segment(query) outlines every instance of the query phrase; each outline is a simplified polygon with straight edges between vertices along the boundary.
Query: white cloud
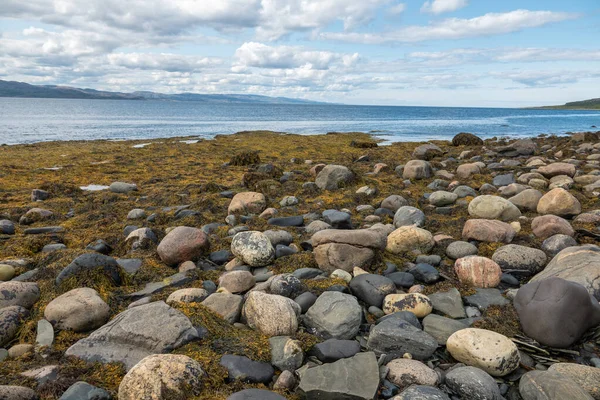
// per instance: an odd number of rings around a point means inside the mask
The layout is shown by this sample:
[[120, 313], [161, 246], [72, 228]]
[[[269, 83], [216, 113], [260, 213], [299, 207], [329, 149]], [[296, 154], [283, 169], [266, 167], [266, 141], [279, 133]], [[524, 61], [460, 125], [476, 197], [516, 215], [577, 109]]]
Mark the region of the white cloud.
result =
[[507, 79], [520, 84], [530, 87], [550, 87], [563, 86], [567, 84], [573, 84], [586, 79], [600, 77], [600, 73], [587, 70], [553, 70], [547, 71], [531, 70], [508, 71], [492, 72], [489, 74], [496, 78]]
[[106, 56], [111, 65], [123, 67], [130, 69], [151, 70], [160, 70], [170, 72], [199, 72], [205, 68], [218, 66], [222, 64], [222, 60], [214, 58], [190, 56], [164, 53], [160, 54], [142, 53], [114, 53]]
[[235, 56], [236, 61], [233, 67], [252, 67], [276, 69], [283, 69], [298, 68], [322, 70], [329, 69], [332, 64], [341, 64], [346, 66], [350, 66], [356, 63], [359, 59], [358, 53], [350, 54], [345, 54], [323, 51], [306, 50], [302, 48], [294, 46], [271, 46], [260, 43], [252, 42], [248, 42], [239, 47], [236, 51]]
[[404, 3], [400, 3], [390, 7], [388, 10], [388, 14], [394, 16], [396, 16], [402, 14], [406, 9], [406, 4]]
[[452, 40], [475, 37], [505, 34], [519, 31], [529, 28], [540, 27], [552, 23], [577, 18], [578, 14], [562, 12], [544, 11], [516, 10], [511, 12], [501, 13], [491, 13], [469, 19], [452, 18], [432, 23], [426, 26], [409, 26], [393, 31], [383, 33], [327, 32], [319, 34], [322, 39], [369, 44], [402, 43], [419, 42], [431, 40]]
[[465, 7], [468, 5], [468, 0], [433, 0], [431, 1], [426, 1], [421, 8], [421, 12], [436, 14], [440, 14], [445, 13], [452, 12]]

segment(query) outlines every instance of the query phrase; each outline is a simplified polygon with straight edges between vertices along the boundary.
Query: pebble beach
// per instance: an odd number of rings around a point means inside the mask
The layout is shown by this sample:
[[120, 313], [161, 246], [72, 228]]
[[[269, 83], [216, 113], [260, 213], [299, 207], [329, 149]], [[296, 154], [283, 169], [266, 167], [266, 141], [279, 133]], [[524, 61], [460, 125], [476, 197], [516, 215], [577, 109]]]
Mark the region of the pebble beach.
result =
[[331, 133], [311, 136], [252, 130], [203, 140], [189, 137], [138, 141], [69, 141], [0, 146], [0, 399], [241, 400], [376, 400], [561, 400], [600, 399], [600, 131], [512, 140], [459, 132], [451, 141], [383, 143], [365, 133]]

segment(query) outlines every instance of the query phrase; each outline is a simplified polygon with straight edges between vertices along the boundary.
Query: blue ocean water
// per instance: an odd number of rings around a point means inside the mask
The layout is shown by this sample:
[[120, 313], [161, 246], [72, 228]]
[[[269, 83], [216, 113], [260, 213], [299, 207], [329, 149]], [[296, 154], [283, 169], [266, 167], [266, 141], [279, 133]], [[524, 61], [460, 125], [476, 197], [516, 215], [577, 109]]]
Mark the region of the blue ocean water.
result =
[[13, 144], [60, 140], [127, 139], [165, 138], [179, 136], [193, 136], [208, 138], [218, 134], [230, 134], [245, 130], [267, 130], [303, 134], [316, 134], [334, 131], [341, 132], [357, 131], [371, 132], [387, 141], [420, 141], [436, 139], [450, 139], [459, 132], [472, 132], [484, 137], [502, 136], [517, 137], [536, 136], [540, 134], [562, 134], [569, 132], [594, 130], [593, 126], [600, 126], [600, 111], [538, 110], [486, 108], [406, 107], [380, 106], [318, 105], [212, 104], [189, 102], [55, 99], [34, 99], [0, 98], [0, 143]]

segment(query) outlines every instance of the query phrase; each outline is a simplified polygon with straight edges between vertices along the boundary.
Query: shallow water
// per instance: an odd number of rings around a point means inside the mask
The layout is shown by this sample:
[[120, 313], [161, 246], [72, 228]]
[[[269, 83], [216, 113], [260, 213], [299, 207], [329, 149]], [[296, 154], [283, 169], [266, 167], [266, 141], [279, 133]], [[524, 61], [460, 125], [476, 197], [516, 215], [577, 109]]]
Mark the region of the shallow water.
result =
[[132, 139], [145, 139], [190, 136], [210, 138], [218, 134], [229, 134], [245, 130], [268, 130], [304, 134], [318, 134], [332, 131], [345, 132], [352, 131], [371, 132], [388, 141], [416, 141], [436, 139], [448, 139], [463, 131], [475, 133], [483, 137], [501, 136], [524, 137], [542, 134], [562, 134], [566, 132], [594, 130], [593, 126], [600, 126], [600, 111], [536, 110], [485, 108], [399, 107], [380, 106], [209, 104], [196, 102], [139, 101], [59, 99], [32, 99], [0, 98], [0, 143], [13, 144], [55, 140]]

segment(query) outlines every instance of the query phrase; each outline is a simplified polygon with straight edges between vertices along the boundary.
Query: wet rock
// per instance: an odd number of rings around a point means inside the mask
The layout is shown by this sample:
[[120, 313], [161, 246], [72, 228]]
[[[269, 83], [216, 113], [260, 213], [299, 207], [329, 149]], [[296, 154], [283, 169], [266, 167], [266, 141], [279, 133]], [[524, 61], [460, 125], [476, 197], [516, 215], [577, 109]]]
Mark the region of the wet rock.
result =
[[520, 361], [520, 356], [516, 345], [508, 338], [498, 333], [482, 329], [468, 328], [456, 332], [447, 339], [446, 348], [455, 359], [467, 365], [479, 368], [493, 376], [503, 376], [508, 374], [518, 368]]
[[401, 357], [407, 353], [411, 354], [415, 359], [423, 360], [429, 358], [438, 347], [438, 343], [432, 336], [404, 320], [400, 318], [388, 318], [380, 322], [372, 328], [369, 334], [367, 345], [368, 349], [374, 351], [377, 355], [386, 354], [386, 361]]
[[398, 395], [392, 398], [391, 400], [451, 400], [445, 393], [438, 389], [434, 387], [429, 386], [425, 386], [413, 385], [408, 388]]
[[401, 389], [406, 388], [412, 385], [420, 385], [435, 386], [438, 384], [439, 378], [438, 373], [423, 363], [416, 360], [399, 358], [391, 361], [386, 366], [389, 370], [386, 378]]
[[333, 363], [326, 364], [307, 369], [301, 376], [300, 384], [298, 389], [302, 395], [309, 399], [316, 398], [324, 400], [349, 399], [364, 400], [369, 400], [375, 398], [379, 384], [379, 369], [375, 355], [371, 352], [360, 353], [353, 357], [342, 359]]
[[10, 281], [8, 282], [0, 282], [0, 309], [11, 306], [18, 306], [29, 309], [37, 302], [40, 297], [40, 291], [37, 283]]
[[423, 318], [432, 312], [432, 304], [428, 297], [419, 293], [410, 293], [408, 294], [390, 294], [385, 297], [383, 304], [383, 310], [386, 314], [390, 314], [401, 311], [409, 311], [419, 318]]
[[477, 197], [470, 202], [468, 207], [468, 211], [470, 215], [476, 218], [489, 219], [498, 219], [506, 222], [509, 221], [513, 221], [517, 219], [521, 216], [521, 213], [515, 205], [502, 197], [489, 195], [483, 195]]
[[551, 215], [535, 217], [530, 225], [535, 236], [541, 239], [545, 239], [557, 234], [561, 234], [573, 237], [575, 233], [569, 222], [559, 216]]
[[260, 267], [268, 265], [275, 259], [275, 251], [268, 237], [261, 232], [256, 231], [238, 232], [234, 237], [231, 244], [231, 250], [234, 255], [242, 260], [248, 265], [254, 267]]
[[406, 253], [421, 254], [426, 254], [432, 249], [435, 243], [434, 243], [432, 234], [428, 231], [414, 226], [401, 226], [401, 227], [392, 232], [388, 237], [386, 250], [394, 254], [402, 254]]
[[15, 227], [13, 222], [9, 220], [0, 220], [0, 234], [9, 235], [14, 235], [15, 233]]
[[504, 400], [494, 378], [479, 368], [471, 367], [470, 366], [454, 368], [446, 374], [445, 381], [446, 385], [462, 398], [476, 400]]
[[111, 398], [110, 394], [103, 389], [94, 386], [82, 381], [80, 381], [70, 386], [62, 395], [58, 400], [110, 400]]
[[396, 291], [396, 286], [394, 282], [388, 278], [380, 275], [372, 274], [363, 274], [353, 278], [350, 282], [349, 287], [353, 295], [364, 302], [369, 306], [381, 307], [386, 296]]
[[338, 339], [353, 339], [358, 332], [362, 319], [362, 310], [355, 297], [338, 292], [327, 291], [320, 295], [312, 307], [309, 308], [304, 317], [304, 324], [315, 331], [317, 335], [327, 339], [333, 338]]
[[569, 216], [581, 214], [581, 204], [573, 195], [563, 188], [555, 188], [543, 196], [539, 201], [537, 208], [537, 213], [544, 215], [550, 214], [560, 216]]
[[413, 179], [417, 180], [429, 178], [433, 175], [433, 171], [429, 162], [422, 160], [412, 160], [408, 161], [404, 167], [402, 175], [404, 179]]
[[314, 356], [320, 361], [324, 363], [331, 363], [343, 358], [350, 358], [360, 352], [360, 343], [355, 340], [349, 340], [329, 339], [323, 342], [319, 343], [311, 348], [309, 355]]
[[550, 262], [543, 271], [534, 276], [530, 282], [535, 282], [554, 277], [560, 278], [577, 283], [585, 287], [588, 292], [597, 299], [600, 299], [600, 247], [593, 245], [581, 245], [567, 248], [558, 253]]
[[197, 339], [198, 335], [197, 331], [186, 316], [180, 312], [170, 307], [162, 301], [158, 301], [129, 309], [119, 314], [109, 322], [95, 331], [89, 336], [78, 341], [67, 350], [65, 354], [71, 356], [75, 356], [87, 361], [99, 361], [104, 363], [115, 362], [123, 362], [126, 369], [130, 369], [145, 357], [151, 354], [166, 353]]
[[28, 311], [24, 308], [19, 306], [0, 307], [0, 346], [3, 346], [12, 341], [12, 340], [18, 332], [24, 318], [28, 315]]
[[510, 245], [503, 246], [497, 249], [492, 256], [492, 260], [496, 262], [503, 271], [511, 271], [528, 275], [532, 275], [543, 269], [547, 261], [547, 255], [542, 251], [537, 249], [519, 245], [509, 244]]
[[339, 165], [327, 165], [320, 171], [316, 177], [315, 184], [322, 190], [336, 190], [343, 186], [348, 184], [354, 180], [355, 176], [347, 167]]
[[499, 265], [494, 261], [484, 257], [474, 256], [469, 256], [456, 260], [454, 267], [454, 270], [460, 282], [468, 286], [472, 286], [478, 288], [492, 288], [499, 285], [502, 273]]
[[275, 372], [271, 365], [268, 363], [254, 361], [244, 356], [231, 355], [227, 354], [221, 357], [220, 365], [227, 369], [228, 373], [228, 380], [238, 380], [249, 383], [269, 383]]
[[593, 398], [584, 389], [571, 379], [566, 376], [554, 372], [544, 371], [528, 371], [521, 379], [519, 385], [519, 392], [523, 400], [540, 400], [544, 399], [553, 400], [565, 399], [576, 400], [592, 400]]
[[464, 225], [462, 234], [463, 239], [470, 240], [470, 239], [485, 242], [497, 242], [510, 243], [516, 234], [516, 232], [512, 226], [504, 222], [495, 220], [475, 219], [469, 219]]
[[157, 248], [158, 255], [167, 265], [174, 266], [186, 261], [196, 261], [207, 251], [210, 245], [207, 235], [202, 230], [195, 228], [180, 226], [170, 231], [160, 243]]
[[452, 318], [465, 318], [466, 316], [460, 292], [455, 288], [448, 290], [449, 291], [433, 293], [428, 296], [432, 304], [433, 309]]
[[430, 264], [422, 263], [418, 263], [415, 267], [410, 269], [408, 272], [414, 276], [417, 281], [422, 282], [426, 284], [431, 284], [436, 282], [440, 279], [440, 275], [438, 270]]
[[276, 336], [269, 339], [271, 350], [271, 364], [282, 371], [294, 371], [302, 366], [304, 355], [300, 342], [285, 336]]
[[154, 354], [146, 357], [129, 370], [119, 385], [118, 398], [122, 400], [158, 399], [186, 400], [191, 396], [199, 396], [202, 392], [204, 379], [206, 375], [201, 364], [191, 358], [184, 355], [160, 354]]
[[300, 306], [292, 300], [283, 296], [267, 294], [263, 292], [253, 291], [248, 295], [242, 311], [244, 317], [250, 327], [259, 331], [265, 335], [270, 336], [285, 336], [294, 335], [298, 328], [298, 317], [301, 311]]
[[501, 292], [497, 289], [491, 288], [486, 289], [482, 288], [477, 288], [475, 294], [470, 295], [464, 297], [464, 302], [468, 305], [476, 307], [481, 311], [485, 311], [488, 307], [493, 306], [502, 306], [510, 303], [508, 300], [502, 296]]
[[70, 291], [59, 296], [50, 302], [46, 307], [44, 311], [45, 318], [58, 330], [71, 330], [75, 332], [84, 332], [92, 330], [101, 326], [107, 321], [110, 315], [110, 307], [102, 299], [94, 289], [88, 288], [78, 288]]
[[408, 206], [402, 206], [395, 212], [394, 217], [394, 227], [399, 228], [405, 226], [413, 226], [411, 225], [421, 226], [425, 223], [425, 216], [423, 212], [419, 209], [414, 207]]
[[[596, 300], [590, 296], [587, 290], [579, 284], [554, 277], [533, 281], [520, 288], [514, 300], [514, 304], [524, 331], [529, 336], [543, 344], [553, 347], [567, 348], [578, 340], [587, 330], [600, 324], [600, 306]], [[540, 318], [541, 314], [545, 318]]]
[[238, 321], [242, 310], [243, 300], [242, 296], [228, 293], [213, 293], [202, 302], [203, 305], [220, 316], [225, 320], [232, 324]]
[[335, 229], [352, 229], [351, 215], [349, 213], [331, 209], [330, 210], [326, 210], [322, 213], [323, 219]]

